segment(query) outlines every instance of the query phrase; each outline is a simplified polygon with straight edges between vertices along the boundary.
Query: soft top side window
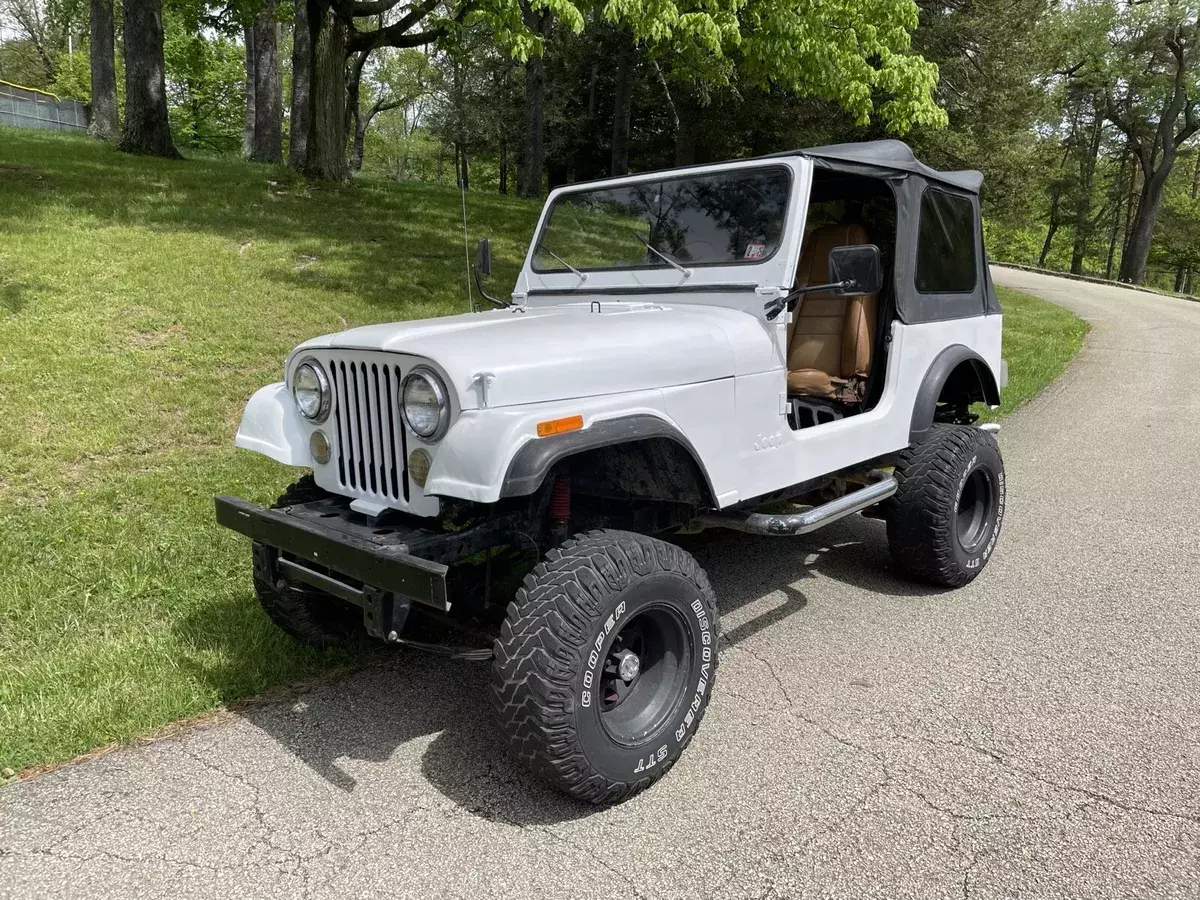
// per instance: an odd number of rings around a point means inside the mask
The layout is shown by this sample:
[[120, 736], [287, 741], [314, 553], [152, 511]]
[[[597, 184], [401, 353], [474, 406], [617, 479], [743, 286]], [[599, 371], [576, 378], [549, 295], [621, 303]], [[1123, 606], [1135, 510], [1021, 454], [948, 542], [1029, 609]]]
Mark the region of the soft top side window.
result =
[[916, 288], [920, 293], [967, 293], [973, 291], [977, 282], [976, 249], [976, 228], [972, 201], [968, 198], [927, 186], [922, 195], [914, 280]]

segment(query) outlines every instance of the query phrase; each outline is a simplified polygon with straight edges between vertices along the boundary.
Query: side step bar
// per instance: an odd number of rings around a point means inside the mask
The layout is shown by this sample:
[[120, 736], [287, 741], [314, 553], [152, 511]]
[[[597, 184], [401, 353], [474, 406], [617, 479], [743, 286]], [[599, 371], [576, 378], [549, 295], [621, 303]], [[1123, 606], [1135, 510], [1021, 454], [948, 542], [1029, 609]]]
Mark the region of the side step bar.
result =
[[777, 536], [792, 536], [808, 533], [832, 522], [858, 512], [891, 496], [897, 491], [898, 483], [893, 475], [887, 474], [866, 485], [824, 504], [800, 512], [787, 514], [771, 514], [732, 511], [701, 514], [696, 521], [704, 527], [720, 527], [758, 535]]

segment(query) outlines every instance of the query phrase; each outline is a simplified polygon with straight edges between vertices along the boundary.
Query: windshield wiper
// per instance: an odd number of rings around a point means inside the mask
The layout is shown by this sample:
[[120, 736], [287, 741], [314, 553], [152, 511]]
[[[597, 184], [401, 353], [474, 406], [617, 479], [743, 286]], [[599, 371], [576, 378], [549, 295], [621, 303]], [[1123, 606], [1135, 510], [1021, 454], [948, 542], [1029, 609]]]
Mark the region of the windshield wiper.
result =
[[691, 270], [684, 267], [659, 250], [652, 246], [652, 244], [635, 231], [633, 236], [649, 250], [678, 271], [683, 274], [683, 278], [688, 278], [693, 274]]
[[554, 259], [568, 269], [580, 279], [581, 283], [587, 280], [588, 276], [587, 274], [577, 269], [564, 259], [556, 254], [543, 243], [539, 242], [539, 248], [544, 251]]

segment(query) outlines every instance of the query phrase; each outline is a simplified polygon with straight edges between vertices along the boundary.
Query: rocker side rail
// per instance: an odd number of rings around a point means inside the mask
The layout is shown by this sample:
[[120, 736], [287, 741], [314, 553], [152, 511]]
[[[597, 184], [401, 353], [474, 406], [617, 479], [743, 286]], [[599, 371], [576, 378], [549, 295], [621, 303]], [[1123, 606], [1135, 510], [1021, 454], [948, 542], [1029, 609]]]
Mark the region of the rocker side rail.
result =
[[839, 519], [851, 515], [892, 496], [899, 486], [893, 475], [880, 472], [875, 474], [872, 481], [833, 500], [800, 512], [785, 514], [770, 514], [734, 511], [704, 513], [697, 518], [700, 525], [707, 527], [720, 527], [759, 535], [776, 536], [793, 536], [808, 533]]

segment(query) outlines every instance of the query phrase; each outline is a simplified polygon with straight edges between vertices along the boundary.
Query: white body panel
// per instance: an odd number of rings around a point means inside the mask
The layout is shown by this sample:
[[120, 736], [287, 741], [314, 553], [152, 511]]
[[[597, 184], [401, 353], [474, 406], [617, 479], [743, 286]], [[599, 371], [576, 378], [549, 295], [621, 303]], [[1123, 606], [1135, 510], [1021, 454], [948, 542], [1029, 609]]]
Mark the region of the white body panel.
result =
[[[907, 447], [916, 396], [936, 356], [956, 343], [973, 350], [1000, 377], [1001, 316], [993, 315], [915, 325], [892, 322], [882, 398], [870, 411], [815, 427], [793, 431], [786, 419], [786, 316], [767, 322], [762, 306], [793, 282], [811, 182], [811, 162], [798, 156], [776, 163], [793, 171], [792, 198], [779, 251], [763, 263], [697, 268], [688, 280], [672, 268], [590, 273], [585, 285], [572, 272], [534, 273], [532, 247], [514, 292], [515, 308], [412, 322], [369, 326], [310, 340], [293, 351], [286, 366], [289, 386], [296, 364], [311, 355], [327, 368], [356, 365], [366, 381], [346, 393], [336, 389], [330, 420], [318, 426], [300, 417], [284, 384], [269, 385], [251, 398], [236, 443], [292, 466], [312, 466], [318, 485], [336, 493], [425, 516], [438, 514], [438, 496], [481, 502], [498, 501], [510, 463], [523, 445], [538, 440], [537, 423], [581, 414], [585, 429], [607, 419], [650, 414], [670, 424], [693, 446], [722, 508]], [[418, 363], [435, 368], [450, 390], [451, 426], [441, 441], [429, 445], [404, 428], [396, 409], [400, 379]], [[419, 446], [433, 457], [424, 492], [408, 478], [405, 490], [387, 474]], [[322, 427], [335, 449], [329, 464], [314, 464], [308, 449], [310, 434]], [[582, 293], [626, 287], [638, 296]], [[347, 473], [345, 459], [362, 460], [359, 478]], [[748, 163], [696, 169], [702, 171], [757, 165]]]
[[279, 382], [268, 385], [258, 390], [247, 404], [235, 438], [235, 446], [259, 453], [286, 465], [299, 467], [311, 465], [307, 430], [285, 383]]
[[488, 390], [488, 406], [498, 407], [614, 394], [723, 378], [770, 365], [771, 338], [758, 320], [734, 308], [678, 303], [667, 295], [654, 302], [631, 302], [607, 296], [588, 301], [513, 308], [406, 323], [367, 326], [302, 343], [293, 356], [334, 347], [387, 352], [421, 357], [437, 363], [462, 410], [482, 407], [481, 388], [475, 377], [480, 371], [493, 374]]

